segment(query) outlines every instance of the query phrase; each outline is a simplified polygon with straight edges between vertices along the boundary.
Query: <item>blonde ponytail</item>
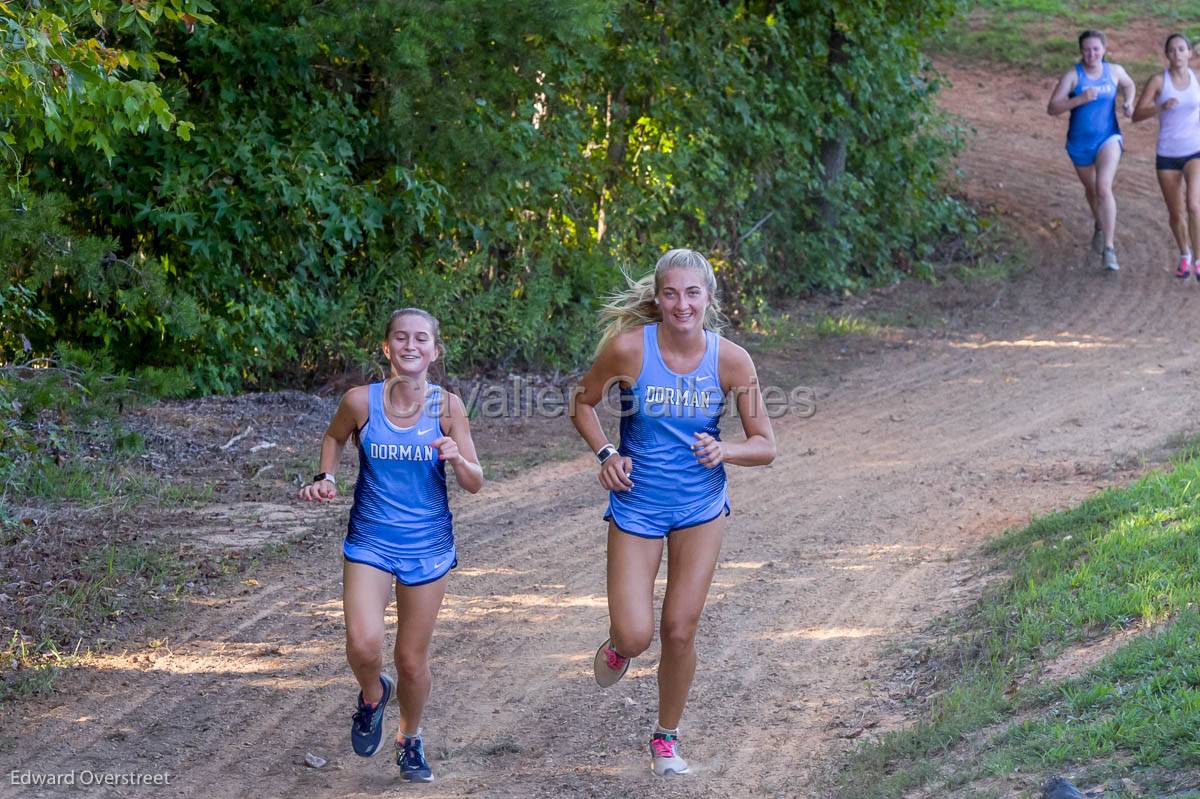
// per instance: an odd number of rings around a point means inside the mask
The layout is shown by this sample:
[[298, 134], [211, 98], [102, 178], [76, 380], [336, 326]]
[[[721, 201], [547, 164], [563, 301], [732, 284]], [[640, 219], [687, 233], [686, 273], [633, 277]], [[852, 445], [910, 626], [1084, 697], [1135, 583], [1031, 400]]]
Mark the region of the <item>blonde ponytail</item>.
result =
[[654, 271], [636, 280], [627, 273], [623, 273], [627, 286], [613, 294], [600, 310], [600, 320], [605, 329], [596, 350], [597, 356], [612, 339], [630, 329], [661, 321], [661, 313], [655, 301], [661, 281], [668, 272], [677, 268], [691, 268], [703, 273], [709, 297], [702, 322], [704, 328], [721, 334], [727, 321], [721, 312], [714, 269], [708, 259], [696, 251], [684, 248], [670, 249], [658, 259]]
[[655, 273], [650, 273], [636, 280], [627, 273], [622, 272], [626, 282], [626, 288], [613, 293], [600, 310], [600, 322], [605, 328], [596, 350], [597, 355], [616, 337], [625, 331], [661, 320], [661, 315], [654, 299], [656, 292]]

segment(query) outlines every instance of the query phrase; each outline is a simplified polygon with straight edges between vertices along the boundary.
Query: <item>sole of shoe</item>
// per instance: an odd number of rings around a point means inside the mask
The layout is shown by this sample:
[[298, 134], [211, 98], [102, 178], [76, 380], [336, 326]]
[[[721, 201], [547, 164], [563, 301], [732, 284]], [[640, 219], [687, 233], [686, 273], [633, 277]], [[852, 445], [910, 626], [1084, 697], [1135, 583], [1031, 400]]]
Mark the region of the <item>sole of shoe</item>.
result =
[[669, 768], [660, 769], [652, 765], [652, 772], [657, 776], [661, 777], [680, 776], [690, 774], [690, 767], [686, 766], [681, 769]]
[[624, 667], [618, 673], [608, 668], [607, 659], [604, 650], [611, 645], [611, 639], [607, 639], [597, 650], [593, 664], [595, 681], [602, 688], [610, 687], [620, 680], [628, 670], [631, 658], [626, 660]]
[[425, 776], [405, 773], [401, 775], [405, 781], [426, 784], [434, 781], [434, 777], [432, 774]]

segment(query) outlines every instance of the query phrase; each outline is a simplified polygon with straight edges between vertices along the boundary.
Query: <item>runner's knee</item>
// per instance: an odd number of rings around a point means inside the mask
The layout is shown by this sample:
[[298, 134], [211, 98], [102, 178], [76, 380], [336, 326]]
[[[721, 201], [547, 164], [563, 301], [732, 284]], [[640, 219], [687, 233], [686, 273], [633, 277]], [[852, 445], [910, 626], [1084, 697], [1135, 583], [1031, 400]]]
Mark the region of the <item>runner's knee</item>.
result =
[[689, 647], [693, 645], [699, 622], [698, 618], [685, 617], [675, 618], [664, 617], [661, 626], [661, 636], [664, 648], [669, 647]]
[[382, 659], [381, 652], [383, 642], [382, 636], [369, 633], [354, 635], [348, 635], [346, 647], [347, 659], [352, 666], [359, 667], [366, 666], [376, 663], [381, 663]]
[[628, 624], [618, 624], [614, 623], [612, 629], [612, 638], [613, 646], [620, 655], [630, 658], [636, 657], [645, 651], [650, 645], [653, 635], [653, 625], [648, 623]]
[[423, 651], [416, 652], [397, 650], [395, 654], [395, 663], [399, 680], [408, 684], [419, 680], [428, 674], [429, 667], [427, 653]]

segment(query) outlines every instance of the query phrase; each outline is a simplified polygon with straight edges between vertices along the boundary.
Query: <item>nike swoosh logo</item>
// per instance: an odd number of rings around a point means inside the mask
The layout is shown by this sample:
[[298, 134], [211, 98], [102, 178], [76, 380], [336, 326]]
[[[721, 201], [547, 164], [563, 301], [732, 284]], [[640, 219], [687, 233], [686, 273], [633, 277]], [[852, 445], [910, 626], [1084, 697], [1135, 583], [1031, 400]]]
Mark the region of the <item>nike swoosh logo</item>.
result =
[[433, 568], [436, 570], [441, 568], [449, 562], [450, 561], [446, 560], [435, 564]]
[[696, 378], [696, 383], [706, 381], [711, 379], [711, 376], [702, 376], [704, 377], [700, 377]]
[[423, 430], [418, 430], [418, 435], [425, 435], [432, 431], [432, 428], [428, 428]]

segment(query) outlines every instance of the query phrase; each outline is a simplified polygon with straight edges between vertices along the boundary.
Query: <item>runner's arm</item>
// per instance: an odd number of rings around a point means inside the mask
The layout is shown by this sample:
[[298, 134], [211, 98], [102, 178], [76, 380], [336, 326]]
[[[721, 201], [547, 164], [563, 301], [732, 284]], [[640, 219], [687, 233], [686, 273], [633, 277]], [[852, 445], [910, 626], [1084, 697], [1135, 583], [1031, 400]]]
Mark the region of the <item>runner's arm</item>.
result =
[[595, 407], [602, 401], [614, 381], [632, 384], [637, 376], [630, 376], [632, 361], [641, 358], [636, 346], [642, 334], [640, 327], [618, 335], [610, 341], [597, 356], [592, 365], [572, 390], [568, 410], [572, 423], [594, 453], [609, 441], [602, 428]]
[[470, 430], [469, 418], [461, 399], [453, 393], [446, 392], [447, 401], [443, 419], [446, 434], [434, 444], [439, 447], [439, 453], [451, 466], [456, 480], [460, 487], [471, 493], [479, 492], [484, 483], [484, 477]]
[[[367, 387], [363, 386], [351, 389], [344, 396], [322, 439], [318, 469], [318, 473], [334, 473], [339, 462], [346, 444], [355, 431], [365, 424], [369, 411]], [[311, 483], [301, 488], [300, 497], [306, 500], [327, 501], [336, 497], [336, 485], [322, 480], [321, 483]]]
[[1132, 116], [1132, 121], [1136, 123], [1156, 116], [1161, 110], [1156, 98], [1161, 90], [1161, 74], [1155, 74], [1148, 79], [1139, 98]]
[[724, 389], [733, 393], [746, 440], [742, 442], [722, 442], [723, 462], [735, 465], [752, 466], [771, 464], [777, 453], [776, 442], [752, 358], [744, 348], [723, 339], [719, 355], [719, 368]]
[[1057, 116], [1074, 108], [1088, 101], [1083, 94], [1073, 98], [1069, 96], [1076, 84], [1076, 74], [1074, 68], [1063, 75], [1056, 86], [1049, 101], [1047, 108], [1047, 113], [1052, 116]]
[[[574, 426], [594, 454], [609, 442], [594, 407], [601, 402], [614, 382], [634, 383], [636, 379], [635, 370], [640, 372], [642, 328], [638, 327], [618, 335], [606, 344], [592, 365], [572, 391], [568, 407], [568, 413]], [[629, 477], [632, 470], [632, 460], [628, 457], [612, 454], [600, 466], [599, 483], [608, 490], [626, 491], [634, 487]]]
[[1119, 87], [1124, 97], [1123, 110], [1127, 117], [1131, 116], [1133, 112], [1136, 95], [1136, 85], [1125, 69], [1118, 65], [1113, 65]]

